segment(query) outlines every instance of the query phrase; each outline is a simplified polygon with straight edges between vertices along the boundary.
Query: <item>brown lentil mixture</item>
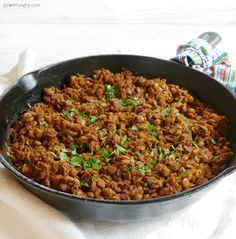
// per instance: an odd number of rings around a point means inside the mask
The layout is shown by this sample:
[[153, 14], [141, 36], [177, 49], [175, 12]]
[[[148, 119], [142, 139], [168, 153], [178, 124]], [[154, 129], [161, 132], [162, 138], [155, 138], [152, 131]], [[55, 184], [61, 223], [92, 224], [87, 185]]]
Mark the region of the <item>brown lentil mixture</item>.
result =
[[78, 74], [71, 76], [68, 85], [61, 89], [50, 87], [44, 89], [43, 102], [37, 103], [28, 109], [15, 124], [11, 129], [12, 142], [9, 146], [9, 153], [16, 168], [26, 176], [39, 183], [51, 188], [80, 196], [117, 200], [137, 200], [155, 198], [184, 191], [204, 183], [215, 176], [225, 168], [233, 153], [229, 143], [226, 139], [229, 123], [226, 117], [218, 114], [182, 87], [172, 84], [167, 84], [165, 80], [157, 78], [148, 80], [141, 76], [134, 76], [129, 70], [114, 74], [107, 70], [103, 69], [95, 71], [91, 78]]

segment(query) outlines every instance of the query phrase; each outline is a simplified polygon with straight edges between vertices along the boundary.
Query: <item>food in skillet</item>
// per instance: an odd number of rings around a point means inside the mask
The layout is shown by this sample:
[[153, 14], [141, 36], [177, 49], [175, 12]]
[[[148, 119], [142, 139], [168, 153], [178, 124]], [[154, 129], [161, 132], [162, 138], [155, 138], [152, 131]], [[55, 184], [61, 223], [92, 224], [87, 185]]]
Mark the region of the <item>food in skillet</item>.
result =
[[11, 129], [11, 143], [8, 148], [13, 163], [18, 170], [36, 182], [55, 189], [80, 196], [116, 200], [139, 200], [159, 197], [184, 191], [202, 184], [212, 178], [224, 169], [233, 154], [227, 136], [229, 123], [226, 117], [218, 114], [212, 109], [205, 105], [185, 89], [176, 85], [168, 84], [163, 79], [146, 79], [141, 76], [134, 76], [129, 70], [114, 74], [107, 70], [103, 69], [95, 71], [91, 78], [78, 74], [71, 76], [68, 85], [61, 89], [53, 87], [44, 89], [43, 102], [37, 103], [28, 109], [14, 125]]

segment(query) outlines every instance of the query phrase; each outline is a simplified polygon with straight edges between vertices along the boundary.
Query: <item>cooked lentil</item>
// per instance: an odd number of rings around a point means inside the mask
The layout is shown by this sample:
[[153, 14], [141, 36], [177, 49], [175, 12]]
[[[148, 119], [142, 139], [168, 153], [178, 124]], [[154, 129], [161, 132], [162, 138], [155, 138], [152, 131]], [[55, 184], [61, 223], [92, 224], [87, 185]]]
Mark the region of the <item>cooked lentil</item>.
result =
[[11, 143], [8, 149], [13, 163], [19, 171], [36, 182], [55, 189], [80, 196], [117, 200], [139, 200], [159, 197], [184, 191], [202, 184], [212, 178], [224, 169], [233, 153], [227, 138], [229, 123], [226, 117], [218, 114], [211, 108], [207, 106], [182, 87], [172, 84], [167, 84], [165, 80], [157, 78], [148, 80], [141, 76], [134, 76], [129, 70], [114, 74], [107, 70], [103, 69], [95, 71], [91, 78], [78, 74], [70, 77], [68, 85], [61, 89], [50, 87], [44, 89], [43, 102], [37, 103], [24, 112], [11, 129]]

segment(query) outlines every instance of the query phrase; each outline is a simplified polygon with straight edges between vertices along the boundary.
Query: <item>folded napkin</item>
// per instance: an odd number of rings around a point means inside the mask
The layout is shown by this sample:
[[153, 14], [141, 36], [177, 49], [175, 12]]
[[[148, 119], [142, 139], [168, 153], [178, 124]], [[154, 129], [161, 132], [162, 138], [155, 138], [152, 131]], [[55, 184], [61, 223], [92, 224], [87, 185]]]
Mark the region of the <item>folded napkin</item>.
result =
[[[152, 219], [139, 222], [122, 223], [85, 221], [81, 220], [75, 216], [67, 216], [48, 205], [28, 191], [19, 183], [0, 165], [0, 239], [39, 239], [43, 238], [58, 239], [91, 239], [135, 239], [171, 239], [175, 238], [188, 239], [229, 239], [234, 237], [236, 222], [236, 174], [229, 175], [219, 183], [201, 199], [188, 207], [177, 213], [170, 215], [165, 215]], [[33, 50], [28, 50], [21, 54], [17, 65], [7, 74], [0, 78], [0, 94], [11, 81], [18, 78], [19, 76], [32, 70], [36, 56]]]
[[185, 45], [181, 45], [178, 47], [176, 56], [171, 60], [184, 64], [211, 76], [224, 85], [234, 94], [236, 95], [236, 70], [232, 69], [229, 61], [228, 54], [212, 46], [205, 40], [197, 38], [192, 40]]

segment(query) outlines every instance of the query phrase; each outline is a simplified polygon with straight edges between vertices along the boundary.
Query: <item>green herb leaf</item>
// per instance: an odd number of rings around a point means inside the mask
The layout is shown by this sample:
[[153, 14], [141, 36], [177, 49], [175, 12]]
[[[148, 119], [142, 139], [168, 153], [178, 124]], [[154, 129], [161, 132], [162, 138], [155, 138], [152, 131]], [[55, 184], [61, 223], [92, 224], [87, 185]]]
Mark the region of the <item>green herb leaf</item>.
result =
[[64, 110], [63, 115], [67, 117], [69, 116], [74, 117], [72, 116], [78, 115], [79, 112], [78, 111], [76, 108], [72, 108], [67, 111], [65, 111]]
[[214, 138], [211, 137], [211, 142], [212, 144], [216, 144], [216, 140], [215, 142]]
[[74, 144], [70, 144], [69, 147], [72, 151], [71, 153], [72, 155], [76, 155], [77, 154], [77, 150]]
[[163, 117], [166, 118], [170, 113], [171, 109], [167, 107], [168, 108], [164, 108], [162, 112]]
[[137, 125], [134, 125], [129, 128], [134, 131], [138, 131], [139, 129]]
[[148, 160], [147, 163], [147, 165], [149, 168], [153, 168], [157, 163], [157, 161], [155, 160]]
[[135, 160], [133, 156], [131, 156], [130, 161], [133, 165], [135, 162]]
[[70, 159], [67, 155], [66, 152], [62, 151], [61, 153], [60, 151], [59, 158], [62, 160], [68, 161]]
[[154, 125], [149, 122], [148, 121], [147, 126], [150, 132], [154, 133], [155, 132], [155, 128]]
[[188, 174], [188, 170], [184, 168], [183, 169], [183, 173], [182, 178], [188, 177], [187, 176]]
[[53, 151], [49, 151], [49, 152], [52, 156], [57, 157], [57, 156]]
[[86, 114], [83, 112], [81, 112], [80, 115], [82, 119], [86, 118]]
[[189, 125], [189, 119], [186, 117], [184, 117], [184, 121], [186, 125]]
[[105, 95], [108, 100], [116, 97], [117, 91], [117, 89], [111, 85], [107, 84], [105, 86]]
[[181, 97], [180, 97], [177, 103], [179, 104], [177, 105], [181, 105], [182, 103], [183, 98]]
[[175, 154], [171, 154], [169, 157], [169, 158], [174, 159], [176, 159], [176, 155]]
[[116, 149], [111, 153], [114, 153], [116, 155], [123, 154], [128, 152], [130, 151], [117, 144], [115, 145]]
[[85, 187], [89, 187], [89, 184], [86, 182], [81, 181], [81, 183], [80, 181], [81, 186]]
[[148, 186], [147, 182], [144, 182], [143, 186], [144, 188], [148, 188]]
[[134, 167], [136, 168], [135, 169], [141, 173], [143, 177], [147, 172], [151, 172], [151, 169], [147, 166], [142, 165], [138, 165]]
[[128, 99], [121, 99], [121, 102], [122, 106], [126, 107], [130, 109], [133, 109], [139, 105], [139, 104], [138, 100], [134, 97], [133, 96]]
[[88, 121], [89, 125], [91, 125], [95, 123], [97, 119], [97, 117], [92, 115], [91, 115], [89, 116], [88, 117]]
[[159, 113], [160, 112], [160, 108], [156, 108], [158, 109], [153, 110], [154, 112]]
[[192, 140], [192, 145], [197, 148], [199, 148], [199, 146], [197, 142], [193, 141]]
[[39, 122], [40, 125], [46, 127], [48, 126], [48, 123], [45, 121], [41, 121], [43, 122]]
[[155, 151], [153, 150], [149, 153], [150, 157], [154, 157], [155, 153]]
[[121, 145], [125, 145], [127, 143], [127, 139], [128, 139], [127, 135], [123, 135], [121, 139]]
[[84, 162], [84, 160], [80, 157], [82, 156], [76, 155], [71, 158], [67, 158], [66, 161], [71, 165], [75, 167], [78, 166], [83, 166]]
[[100, 149], [102, 156], [103, 157], [105, 162], [109, 162], [111, 159], [111, 154], [104, 148], [102, 148]]

